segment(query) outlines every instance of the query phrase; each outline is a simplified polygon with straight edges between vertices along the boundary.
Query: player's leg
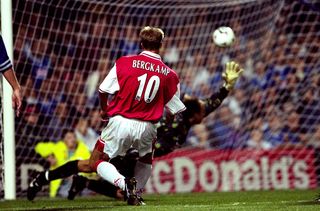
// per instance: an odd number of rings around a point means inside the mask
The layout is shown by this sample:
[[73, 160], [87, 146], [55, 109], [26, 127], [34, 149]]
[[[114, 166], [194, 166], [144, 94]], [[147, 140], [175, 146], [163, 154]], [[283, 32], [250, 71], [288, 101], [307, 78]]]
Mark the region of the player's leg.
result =
[[76, 174], [80, 172], [89, 173], [94, 172], [94, 169], [92, 167], [95, 162], [103, 157], [103, 152], [104, 142], [103, 142], [99, 139], [96, 144], [94, 149], [89, 160], [80, 160], [70, 161], [63, 165], [53, 170], [48, 170], [41, 172], [33, 179], [29, 185], [27, 192], [27, 196], [28, 200], [33, 200], [36, 196], [36, 195], [42, 188], [42, 186], [46, 185], [51, 181], [68, 177], [72, 175]]
[[[114, 198], [119, 199], [124, 199], [123, 191], [110, 183], [104, 180], [99, 179], [99, 180], [88, 179], [88, 178], [78, 175], [74, 175], [73, 178], [72, 187], [69, 192], [68, 197], [69, 200], [73, 200], [77, 194], [83, 190], [84, 188], [88, 188], [90, 190], [103, 195]], [[75, 191], [70, 191], [72, 190], [77, 190]]]
[[145, 204], [141, 196], [145, 186], [147, 182], [151, 175], [152, 167], [152, 162], [153, 156], [152, 152], [153, 144], [156, 139], [156, 126], [150, 123], [149, 124], [145, 129], [145, 132], [142, 134], [141, 139], [136, 143], [138, 144], [134, 146], [138, 148], [139, 154], [139, 158], [137, 162], [136, 163], [134, 171], [134, 176], [137, 180], [137, 192], [138, 200], [139, 198], [141, 204]]
[[126, 177], [134, 177], [134, 170], [137, 162], [139, 158], [139, 153], [137, 148], [133, 148], [133, 147], [126, 151], [126, 153], [125, 156], [117, 156], [117, 157], [110, 160], [110, 161], [117, 169], [120, 173]]
[[49, 184], [50, 181], [62, 178], [65, 178], [70, 176], [79, 172], [78, 168], [78, 164], [79, 160], [73, 160], [75, 161], [70, 161], [63, 165], [53, 170], [47, 170], [39, 173], [31, 182], [28, 187], [27, 194], [28, 201], [29, 200], [33, 200], [36, 196], [36, 195], [42, 188], [42, 186]]
[[[118, 199], [124, 199], [124, 194], [122, 190], [107, 182], [103, 180], [91, 180], [84, 177], [78, 175], [74, 175], [72, 185], [69, 191], [68, 199], [73, 200], [77, 194], [85, 188], [87, 188], [95, 192], [100, 194]], [[123, 176], [128, 177], [134, 177], [134, 170], [136, 163], [139, 158], [138, 150], [134, 148], [131, 148], [127, 151], [125, 156], [118, 156], [110, 160], [110, 164], [111, 162]]]
[[[109, 119], [108, 126], [103, 130], [101, 134], [101, 138], [105, 141], [104, 153], [108, 156], [107, 159], [113, 158], [119, 155], [124, 155], [127, 150], [129, 149], [133, 142], [132, 137], [132, 130], [136, 129], [135, 120], [131, 120], [120, 116], [116, 116]], [[97, 173], [105, 180], [118, 187], [126, 192], [127, 199], [128, 205], [140, 205], [136, 195], [136, 182], [135, 178], [126, 178], [121, 174], [119, 172], [112, 163], [103, 160], [99, 160], [95, 165]]]
[[[99, 138], [96, 143], [93, 151], [92, 152], [89, 160], [80, 161], [78, 162], [78, 166], [79, 172], [83, 172], [87, 173], [96, 172], [96, 168], [95, 164], [100, 160], [104, 159], [103, 147], [104, 149], [104, 141], [103, 141]], [[86, 178], [76, 175], [73, 177], [73, 181], [68, 193], [68, 199], [72, 200], [79, 193], [85, 188], [88, 186]]]
[[107, 160], [108, 158], [109, 157], [104, 158], [104, 154], [103, 150], [105, 145], [105, 142], [100, 138], [99, 138], [96, 143], [93, 152], [91, 154], [89, 161], [89, 165], [90, 169], [92, 172], [96, 172], [96, 165], [99, 160]]
[[105, 180], [119, 188], [124, 191], [125, 191], [126, 195], [126, 199], [129, 205], [140, 205], [140, 203], [137, 198], [136, 193], [136, 183], [137, 183], [134, 177], [130, 178], [126, 178], [118, 172], [114, 165], [109, 162], [105, 161], [101, 161], [97, 163], [97, 171], [98, 175], [102, 177]]
[[147, 182], [151, 175], [152, 169], [152, 153], [147, 153], [147, 154], [140, 158], [139, 159], [136, 164], [134, 171], [134, 175], [138, 182], [137, 185], [137, 194], [141, 204], [144, 205], [145, 205], [142, 195], [144, 188]]

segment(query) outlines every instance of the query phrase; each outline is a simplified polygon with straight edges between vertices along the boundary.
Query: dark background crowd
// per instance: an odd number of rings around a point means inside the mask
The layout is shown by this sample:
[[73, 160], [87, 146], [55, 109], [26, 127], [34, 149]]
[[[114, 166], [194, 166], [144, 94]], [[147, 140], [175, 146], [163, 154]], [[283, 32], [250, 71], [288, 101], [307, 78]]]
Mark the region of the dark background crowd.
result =
[[[202, 98], [208, 97], [223, 84], [221, 74], [227, 61], [232, 60], [239, 62], [245, 71], [235, 88], [217, 111], [210, 115], [200, 124], [193, 127], [188, 137], [185, 147], [197, 147], [213, 149], [240, 149], [245, 148], [268, 149], [279, 147], [305, 146], [318, 147], [320, 143], [320, 103], [319, 99], [320, 75], [320, 6], [310, 1], [289, 0], [281, 1], [272, 0], [256, 1], [230, 1], [224, 3], [206, 0], [184, 2], [180, 0], [170, 1], [116, 1], [112, 3], [103, 1], [72, 0], [64, 1], [13, 0], [14, 65], [18, 79], [22, 86], [24, 99], [23, 106], [23, 114], [15, 122], [17, 167], [22, 163], [39, 163], [40, 157], [33, 151], [36, 143], [50, 141], [55, 142], [62, 139], [62, 131], [67, 128], [75, 130], [78, 139], [84, 141], [91, 150], [104, 123], [100, 121], [97, 87], [120, 56], [140, 53], [138, 35], [139, 30], [146, 25], [161, 27], [166, 35], [163, 49], [161, 53], [162, 59], [179, 74], [181, 82], [181, 92]], [[223, 25], [231, 26], [236, 33], [236, 42], [234, 46], [224, 49], [214, 46], [212, 39], [212, 30]], [[46, 165], [47, 161], [42, 159], [42, 164]]]

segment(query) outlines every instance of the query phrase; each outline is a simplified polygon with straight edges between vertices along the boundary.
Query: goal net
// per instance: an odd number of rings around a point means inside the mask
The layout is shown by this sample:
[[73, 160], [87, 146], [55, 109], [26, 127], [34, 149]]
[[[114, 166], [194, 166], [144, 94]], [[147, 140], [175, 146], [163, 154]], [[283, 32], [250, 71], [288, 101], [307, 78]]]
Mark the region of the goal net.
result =
[[[97, 94], [97, 87], [119, 56], [140, 53], [138, 34], [142, 27], [148, 25], [160, 27], [164, 30], [166, 37], [161, 55], [163, 60], [178, 73], [181, 81], [181, 92], [202, 98], [208, 97], [223, 84], [221, 74], [227, 61], [234, 60], [240, 63], [245, 69], [244, 73], [235, 88], [221, 106], [200, 124], [193, 127], [181, 150], [155, 160], [152, 177], [147, 185], [147, 192], [227, 191], [232, 190], [262, 190], [300, 188], [313, 188], [317, 186], [319, 167], [317, 150], [320, 142], [320, 119], [319, 90], [320, 8], [317, 1], [290, 0], [200, 0], [196, 1], [174, 0], [170, 1], [162, 0], [121, 0], [117, 1], [61, 0], [13, 0], [14, 65], [18, 79], [22, 86], [24, 99], [22, 116], [15, 121], [16, 133], [16, 174], [17, 196], [21, 197], [25, 196], [27, 187], [35, 171], [50, 167], [55, 164], [51, 157], [42, 156], [34, 150], [38, 143], [60, 141], [64, 128], [75, 129], [79, 138], [91, 148], [103, 125], [99, 119], [99, 102]], [[212, 41], [212, 33], [218, 26], [229, 26], [236, 32], [236, 44], [229, 48], [217, 48]], [[47, 194], [47, 188], [42, 194]]]

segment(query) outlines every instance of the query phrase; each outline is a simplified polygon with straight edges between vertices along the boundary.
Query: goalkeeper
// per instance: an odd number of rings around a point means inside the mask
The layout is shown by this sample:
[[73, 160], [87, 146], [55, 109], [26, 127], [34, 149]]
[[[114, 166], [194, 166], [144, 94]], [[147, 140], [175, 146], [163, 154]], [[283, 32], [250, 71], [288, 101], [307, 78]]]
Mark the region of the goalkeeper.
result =
[[[219, 92], [215, 93], [209, 98], [202, 100], [185, 95], [183, 97], [183, 102], [186, 106], [186, 110], [172, 119], [165, 117], [160, 121], [160, 125], [157, 130], [157, 140], [154, 147], [154, 156], [159, 157], [168, 154], [185, 142], [189, 130], [193, 125], [198, 124], [208, 115], [221, 105], [222, 101], [226, 98], [228, 94], [233, 88], [240, 75], [243, 71], [238, 64], [232, 61], [226, 64], [226, 68], [223, 74], [224, 83]], [[90, 160], [81, 160], [71, 161], [60, 167], [54, 170], [41, 172], [33, 179], [28, 188], [27, 194], [28, 200], [33, 200], [38, 192], [41, 190], [42, 186], [47, 184], [51, 181], [56, 179], [63, 178], [82, 172], [90, 173], [91, 172], [95, 172], [94, 165], [98, 159], [103, 158], [103, 152], [104, 144], [102, 140], [98, 140], [90, 158]], [[69, 193], [69, 199], [73, 199], [77, 193], [86, 187], [96, 192], [116, 198], [121, 198], [122, 196], [121, 191], [111, 184], [110, 185], [105, 181], [101, 181], [89, 180], [83, 177], [76, 176], [77, 181], [74, 181]], [[123, 175], [127, 176], [134, 174], [132, 166], [134, 166], [136, 159], [132, 150], [130, 150], [124, 158], [118, 157], [113, 160], [114, 164], [119, 171], [124, 171]], [[145, 185], [150, 175], [146, 175]]]
[[228, 94], [233, 88], [235, 84], [243, 69], [240, 69], [238, 64], [234, 62], [228, 62], [226, 65], [226, 69], [222, 76], [225, 82], [218, 92], [211, 95], [212, 97], [201, 100], [197, 98], [186, 95], [183, 96], [182, 100], [185, 105], [187, 109], [183, 112], [175, 116], [172, 122], [171, 120], [168, 121], [165, 116], [160, 122], [160, 125], [157, 130], [157, 140], [154, 147], [154, 157], [159, 157], [167, 154], [173, 151], [180, 146], [185, 143], [188, 133], [192, 125], [198, 124], [208, 115], [221, 105], [222, 101], [226, 98]]

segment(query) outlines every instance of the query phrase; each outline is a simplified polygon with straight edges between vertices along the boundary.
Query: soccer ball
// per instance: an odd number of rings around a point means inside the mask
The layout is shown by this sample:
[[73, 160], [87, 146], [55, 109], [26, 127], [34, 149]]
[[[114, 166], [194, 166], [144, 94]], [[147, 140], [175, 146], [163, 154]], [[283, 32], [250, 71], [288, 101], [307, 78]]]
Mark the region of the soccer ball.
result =
[[220, 47], [228, 47], [232, 45], [234, 43], [235, 39], [235, 35], [233, 31], [230, 27], [224, 26], [222, 26], [218, 28], [212, 33], [213, 40], [215, 44], [216, 45]]

